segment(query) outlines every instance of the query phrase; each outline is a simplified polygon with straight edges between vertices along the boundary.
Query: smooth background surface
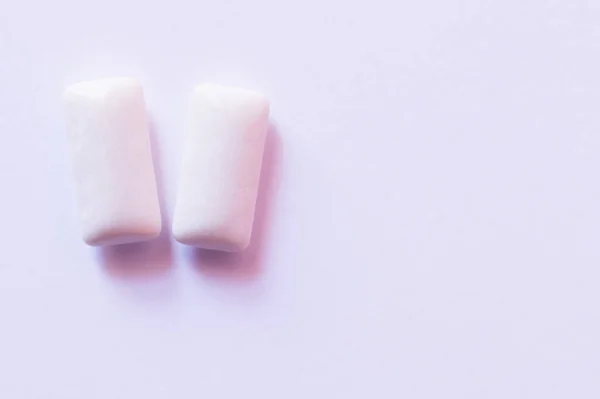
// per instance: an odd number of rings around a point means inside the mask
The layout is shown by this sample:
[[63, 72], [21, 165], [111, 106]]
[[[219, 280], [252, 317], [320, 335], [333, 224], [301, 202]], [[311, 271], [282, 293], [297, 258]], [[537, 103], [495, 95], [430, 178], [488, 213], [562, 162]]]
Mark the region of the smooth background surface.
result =
[[[0, 268], [0, 397], [13, 399], [198, 398], [594, 398], [600, 397], [600, 3], [594, 0], [336, 1], [91, 1], [5, 1], [0, 10], [0, 176], [2, 220]], [[240, 258], [208, 256], [172, 242], [168, 235], [147, 246], [100, 252], [80, 243], [74, 190], [60, 98], [63, 87], [78, 80], [118, 75], [136, 76], [143, 82], [153, 122], [154, 145], [168, 223], [174, 203], [186, 102], [195, 83], [206, 81], [235, 84], [265, 91], [272, 100], [273, 125], [260, 203], [257, 235], [251, 251]]]

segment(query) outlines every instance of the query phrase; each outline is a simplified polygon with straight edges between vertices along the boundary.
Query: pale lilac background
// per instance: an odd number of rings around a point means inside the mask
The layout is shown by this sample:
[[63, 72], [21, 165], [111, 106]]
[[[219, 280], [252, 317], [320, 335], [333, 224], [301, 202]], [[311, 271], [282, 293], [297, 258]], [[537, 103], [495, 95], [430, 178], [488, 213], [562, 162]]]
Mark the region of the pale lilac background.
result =
[[[0, 397], [13, 399], [316, 398], [599, 398], [600, 386], [600, 2], [593, 0], [276, 1], [108, 0], [3, 1], [0, 7], [0, 175], [2, 222], [0, 268]], [[208, 80], [264, 90], [271, 97], [273, 119], [254, 245], [242, 258], [203, 255], [171, 241], [168, 234], [150, 245], [99, 252], [80, 243], [60, 98], [63, 86], [80, 80], [116, 75], [137, 76], [145, 86], [168, 224], [174, 203], [186, 100], [194, 84]]]

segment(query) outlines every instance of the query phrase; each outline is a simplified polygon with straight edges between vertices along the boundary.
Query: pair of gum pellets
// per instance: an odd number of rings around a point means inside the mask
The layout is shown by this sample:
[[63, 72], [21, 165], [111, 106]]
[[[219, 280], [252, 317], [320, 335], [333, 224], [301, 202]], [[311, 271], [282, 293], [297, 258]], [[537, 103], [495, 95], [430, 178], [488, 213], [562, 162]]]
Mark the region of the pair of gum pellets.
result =
[[[148, 121], [142, 86], [137, 80], [130, 78], [112, 78], [74, 84], [66, 89], [64, 96], [69, 143], [72, 156], [83, 241], [92, 246], [113, 245], [144, 241], [156, 238], [162, 229], [160, 209], [152, 157]], [[269, 117], [269, 101], [263, 94], [245, 89], [211, 84], [203, 84], [195, 87], [191, 101], [191, 116], [181, 163], [172, 229], [174, 238], [181, 243], [208, 249], [235, 252], [245, 249], [250, 241]]]

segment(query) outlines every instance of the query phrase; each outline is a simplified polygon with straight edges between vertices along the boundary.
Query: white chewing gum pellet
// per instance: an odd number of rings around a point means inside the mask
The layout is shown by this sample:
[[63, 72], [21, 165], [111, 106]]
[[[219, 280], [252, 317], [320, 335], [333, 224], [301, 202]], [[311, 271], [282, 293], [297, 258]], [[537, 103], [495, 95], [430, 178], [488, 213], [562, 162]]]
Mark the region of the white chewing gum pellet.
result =
[[129, 78], [113, 78], [75, 84], [67, 88], [64, 95], [67, 119], [67, 127], [76, 183], [83, 240], [90, 245], [114, 245], [148, 240], [158, 236], [161, 229], [161, 218], [152, 157], [147, 116], [142, 87], [136, 80]]
[[250, 242], [269, 116], [269, 102], [263, 94], [244, 89], [208, 84], [197, 86], [192, 97], [191, 126], [187, 136], [180, 173], [177, 198], [173, 223], [173, 233], [176, 240], [182, 243], [208, 249], [235, 252], [244, 250]]

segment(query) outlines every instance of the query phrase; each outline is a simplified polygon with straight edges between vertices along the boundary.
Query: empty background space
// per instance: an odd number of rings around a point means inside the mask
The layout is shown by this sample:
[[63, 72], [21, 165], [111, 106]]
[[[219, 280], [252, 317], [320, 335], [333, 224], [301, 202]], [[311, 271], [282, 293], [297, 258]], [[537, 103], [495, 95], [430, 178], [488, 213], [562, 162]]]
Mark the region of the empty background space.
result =
[[[0, 5], [0, 213], [0, 397], [9, 399], [397, 398], [599, 398], [600, 391], [600, 2], [593, 0], [493, 0], [355, 1], [202, 0], [4, 1]], [[61, 97], [64, 86], [82, 80], [126, 75], [142, 81], [150, 114], [154, 157], [161, 189], [165, 231], [159, 239], [147, 244], [101, 250], [84, 246], [80, 237]], [[238, 256], [207, 254], [173, 242], [169, 233], [183, 143], [187, 102], [195, 84], [207, 81], [244, 86], [266, 92], [272, 101], [272, 117], [253, 241], [248, 252]]]

